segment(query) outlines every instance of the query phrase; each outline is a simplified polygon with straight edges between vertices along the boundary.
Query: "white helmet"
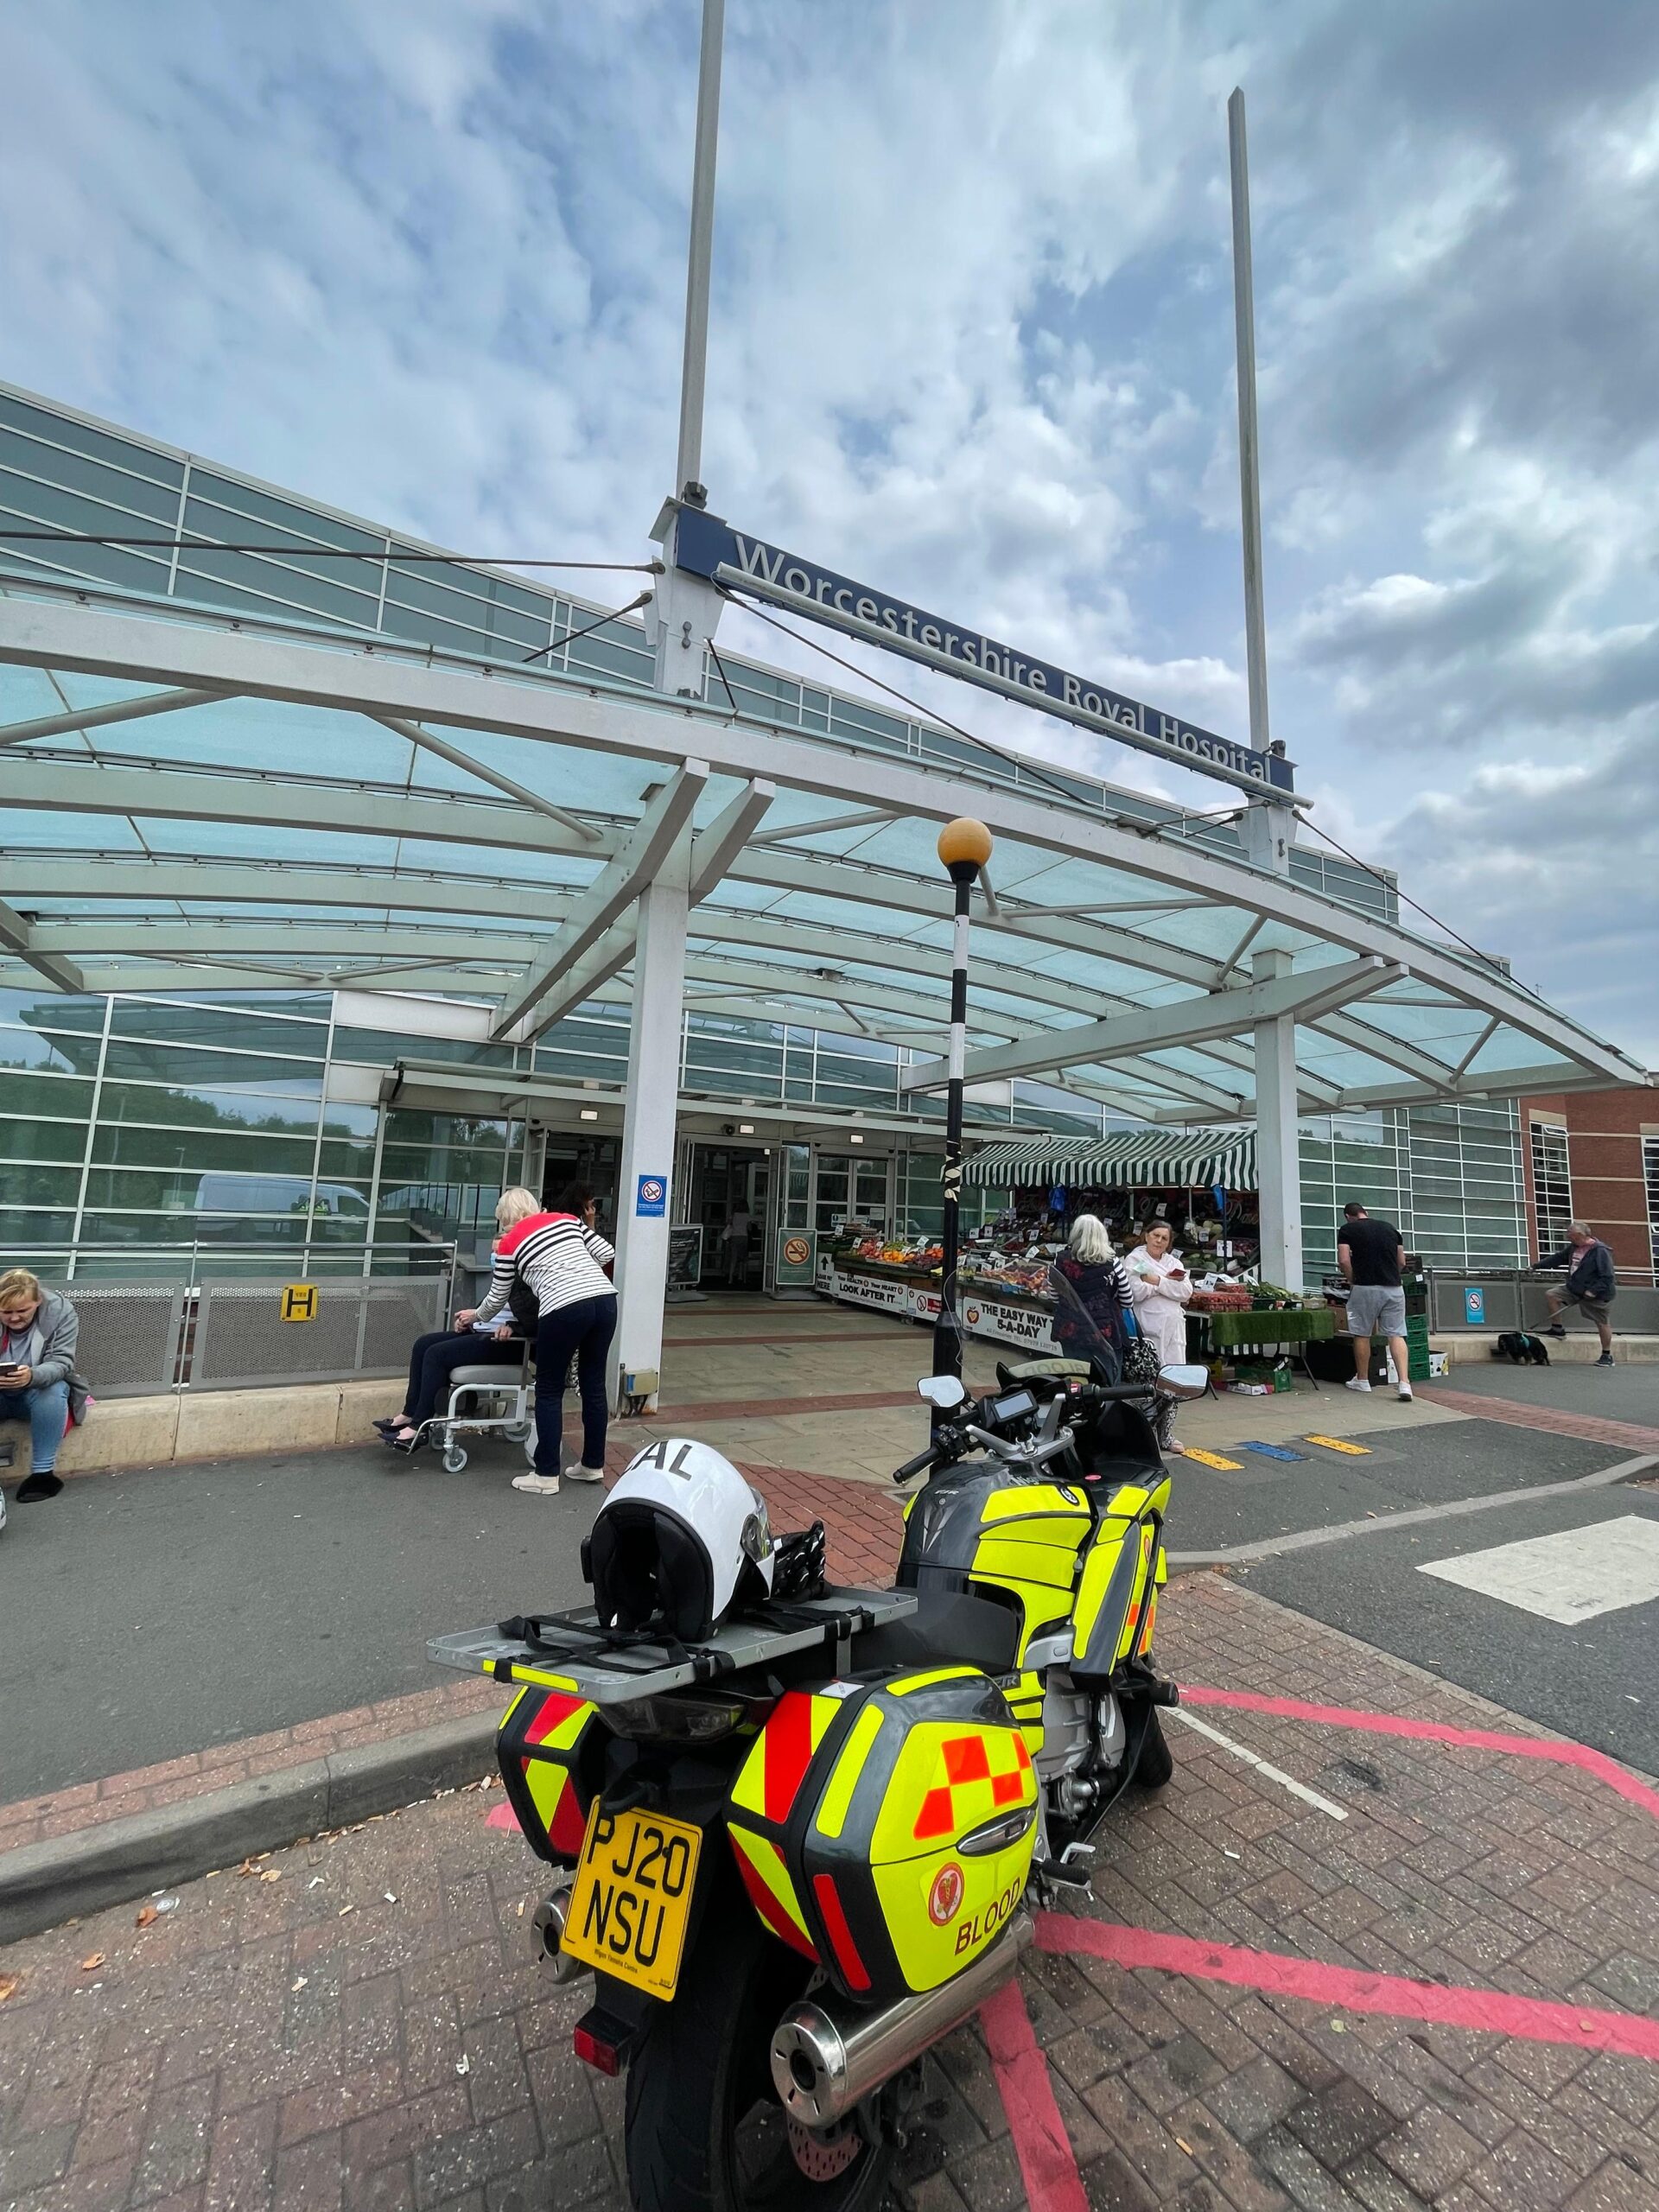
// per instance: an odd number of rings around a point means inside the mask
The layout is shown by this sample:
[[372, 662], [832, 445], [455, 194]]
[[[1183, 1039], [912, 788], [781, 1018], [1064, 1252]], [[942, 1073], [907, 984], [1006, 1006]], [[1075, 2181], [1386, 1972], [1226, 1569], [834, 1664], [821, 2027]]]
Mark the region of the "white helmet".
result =
[[584, 1562], [601, 1626], [630, 1630], [657, 1624], [684, 1643], [704, 1640], [735, 1601], [765, 1601], [772, 1589], [775, 1553], [764, 1500], [721, 1453], [696, 1440], [669, 1437], [637, 1453], [606, 1498], [584, 1547]]

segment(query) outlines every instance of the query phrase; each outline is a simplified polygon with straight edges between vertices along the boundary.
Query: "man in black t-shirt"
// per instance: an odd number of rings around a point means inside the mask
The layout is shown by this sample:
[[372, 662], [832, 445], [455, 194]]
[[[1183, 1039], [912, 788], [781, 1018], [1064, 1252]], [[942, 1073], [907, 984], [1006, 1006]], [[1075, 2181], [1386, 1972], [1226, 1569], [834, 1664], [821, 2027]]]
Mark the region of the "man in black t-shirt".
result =
[[1400, 1400], [1412, 1400], [1405, 1337], [1406, 1313], [1402, 1279], [1404, 1249], [1398, 1230], [1390, 1224], [1370, 1217], [1363, 1205], [1351, 1200], [1344, 1207], [1344, 1218], [1338, 1240], [1339, 1265], [1351, 1287], [1348, 1305], [1349, 1328], [1355, 1344], [1356, 1375], [1344, 1386], [1357, 1392], [1370, 1392], [1370, 1339], [1375, 1333], [1385, 1336], [1394, 1361]]

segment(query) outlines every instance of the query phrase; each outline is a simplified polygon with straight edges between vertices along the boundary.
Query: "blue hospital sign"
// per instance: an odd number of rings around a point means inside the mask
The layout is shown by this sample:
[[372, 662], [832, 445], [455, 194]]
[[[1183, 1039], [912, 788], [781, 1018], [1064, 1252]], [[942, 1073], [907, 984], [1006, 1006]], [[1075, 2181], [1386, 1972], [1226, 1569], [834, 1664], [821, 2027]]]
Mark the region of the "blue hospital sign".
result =
[[641, 1175], [638, 1179], [636, 1206], [636, 1217], [661, 1217], [666, 1213], [667, 1179], [662, 1176]]
[[836, 573], [811, 561], [733, 530], [724, 520], [694, 508], [680, 507], [675, 525], [673, 558], [677, 568], [766, 601], [1181, 766], [1224, 779], [1271, 798], [1287, 799], [1294, 786], [1293, 765], [1281, 755], [1263, 753], [1031, 656]]
[[1485, 1319], [1484, 1300], [1484, 1291], [1483, 1287], [1465, 1287], [1464, 1294], [1466, 1325], [1473, 1326], [1483, 1325]]

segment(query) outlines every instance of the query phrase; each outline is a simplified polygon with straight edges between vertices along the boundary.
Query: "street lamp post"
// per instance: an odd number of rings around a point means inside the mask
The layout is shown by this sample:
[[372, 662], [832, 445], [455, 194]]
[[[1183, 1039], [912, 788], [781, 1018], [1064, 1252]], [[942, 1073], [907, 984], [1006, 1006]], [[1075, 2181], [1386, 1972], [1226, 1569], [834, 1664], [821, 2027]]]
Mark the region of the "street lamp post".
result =
[[958, 1260], [967, 980], [970, 902], [973, 888], [992, 853], [993, 839], [984, 823], [963, 817], [946, 824], [938, 838], [938, 854], [955, 887], [955, 906], [945, 1152], [943, 1181], [941, 1305], [934, 1334], [933, 1372], [961, 1376], [963, 1363], [957, 1279]]

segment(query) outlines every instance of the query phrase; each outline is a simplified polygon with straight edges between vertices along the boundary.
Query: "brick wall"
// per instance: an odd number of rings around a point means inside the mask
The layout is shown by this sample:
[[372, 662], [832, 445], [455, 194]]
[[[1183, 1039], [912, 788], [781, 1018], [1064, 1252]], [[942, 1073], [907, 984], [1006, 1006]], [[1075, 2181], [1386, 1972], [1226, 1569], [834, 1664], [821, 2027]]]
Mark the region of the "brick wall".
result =
[[1535, 1120], [1566, 1127], [1573, 1212], [1609, 1244], [1619, 1268], [1646, 1272], [1653, 1264], [1643, 1156], [1643, 1135], [1659, 1134], [1659, 1089], [1627, 1088], [1529, 1098], [1521, 1103], [1523, 1167], [1529, 1236], [1535, 1252], [1538, 1243], [1529, 1128]]

